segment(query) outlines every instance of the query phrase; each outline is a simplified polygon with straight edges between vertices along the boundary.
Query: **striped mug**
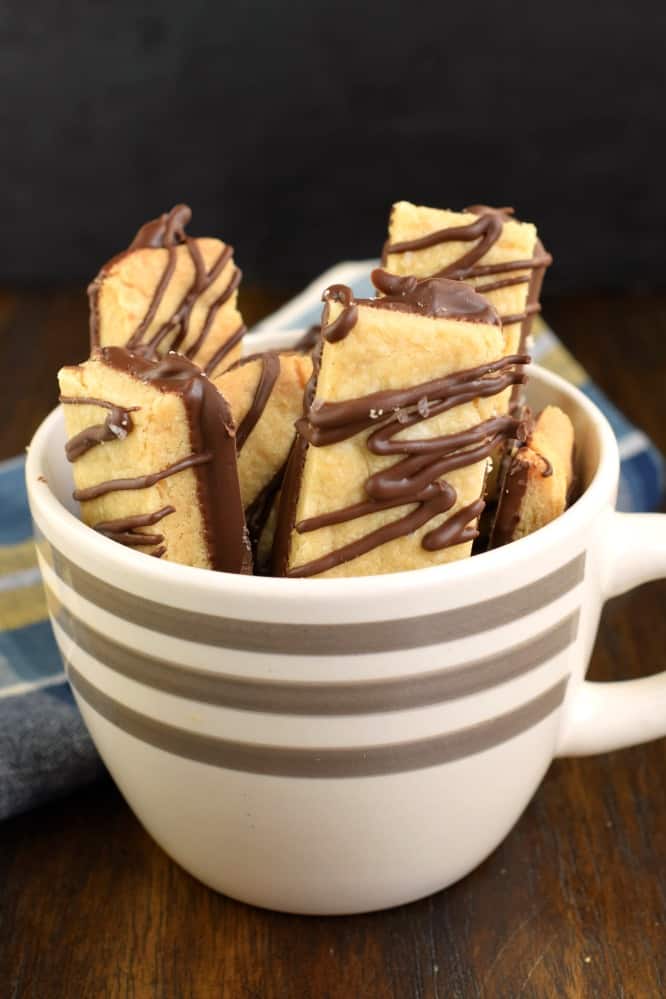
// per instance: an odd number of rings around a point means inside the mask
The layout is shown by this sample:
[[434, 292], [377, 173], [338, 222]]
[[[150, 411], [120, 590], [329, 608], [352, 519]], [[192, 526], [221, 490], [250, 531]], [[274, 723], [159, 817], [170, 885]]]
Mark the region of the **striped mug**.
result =
[[[666, 516], [615, 513], [619, 460], [614, 434], [598, 408], [562, 379], [535, 366], [529, 386], [532, 406], [557, 403], [569, 413], [576, 427], [584, 494], [561, 518], [529, 537], [469, 560], [406, 573], [351, 579], [282, 579], [243, 577], [159, 562], [108, 540], [79, 522], [71, 498], [71, 472], [63, 454], [64, 426], [60, 408], [43, 421], [30, 446], [25, 474], [53, 627], [77, 702], [99, 753], [138, 819], [172, 858], [206, 884], [237, 899], [286, 912], [329, 914], [368, 911], [405, 903], [446, 887], [477, 866], [505, 837], [531, 798], [554, 756], [611, 750], [666, 734], [666, 674], [615, 684], [593, 684], [584, 680], [604, 599], [666, 573]], [[252, 338], [252, 350], [291, 345], [296, 334], [264, 334]]]

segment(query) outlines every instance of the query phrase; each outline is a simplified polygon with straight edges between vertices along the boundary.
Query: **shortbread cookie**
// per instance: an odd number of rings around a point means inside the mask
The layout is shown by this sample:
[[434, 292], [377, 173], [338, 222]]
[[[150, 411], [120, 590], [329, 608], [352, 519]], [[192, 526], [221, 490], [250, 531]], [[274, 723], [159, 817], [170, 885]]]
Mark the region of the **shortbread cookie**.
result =
[[240, 344], [245, 328], [236, 304], [241, 272], [234, 264], [232, 247], [215, 238], [194, 238], [187, 235], [185, 228], [191, 217], [190, 208], [179, 204], [167, 214], [145, 224], [139, 231], [128, 249], [110, 260], [89, 287], [91, 347], [124, 346], [133, 351], [141, 350], [146, 356], [157, 357], [169, 351], [177, 351], [192, 360], [212, 377], [240, 356]]
[[435, 275], [464, 281], [470, 284], [492, 304], [500, 315], [506, 340], [506, 354], [524, 352], [534, 315], [540, 310], [539, 297], [545, 269], [553, 261], [539, 240], [535, 225], [514, 220], [512, 208], [496, 209], [481, 205], [473, 206], [461, 213], [415, 205], [402, 201], [393, 205], [390, 217], [388, 238], [383, 251], [382, 265], [389, 272], [400, 276], [411, 275], [421, 278]]
[[567, 508], [574, 479], [574, 430], [569, 417], [556, 406], [547, 406], [538, 417], [524, 446], [516, 448], [514, 454], [508, 458], [500, 484], [500, 493], [490, 546], [497, 547], [530, 534], [559, 516]]
[[118, 347], [97, 349], [89, 362], [60, 370], [59, 380], [68, 438], [66, 453], [72, 463], [76, 489], [73, 497], [80, 502], [82, 519], [97, 531], [129, 547], [182, 564], [232, 572], [252, 571], [237, 470], [234, 426], [230, 408], [221, 393], [193, 363], [173, 352], [156, 362]]
[[276, 494], [280, 487], [285, 464], [295, 436], [295, 422], [302, 414], [304, 388], [312, 372], [311, 357], [293, 352], [280, 353], [269, 351], [244, 357], [215, 379], [215, 383], [229, 403], [237, 430], [236, 436], [241, 494], [251, 540], [256, 546]]
[[[467, 281], [495, 307], [500, 316], [505, 337], [505, 354], [530, 352], [533, 316], [540, 311], [539, 297], [546, 267], [553, 261], [539, 240], [535, 225], [514, 220], [512, 208], [495, 209], [482, 205], [472, 206], [463, 213], [418, 206], [402, 201], [393, 205], [390, 218], [388, 239], [383, 250], [383, 266], [392, 274], [422, 277], [436, 275]], [[497, 496], [499, 470], [504, 453], [501, 447], [493, 456], [486, 487], [490, 500]], [[501, 400], [502, 410], [521, 407], [524, 398], [521, 386], [515, 386]]]
[[488, 456], [499, 441], [517, 433], [517, 420], [497, 410], [497, 395], [522, 379], [526, 356], [504, 357], [504, 339], [496, 311], [466, 284], [444, 279], [418, 280], [410, 278], [394, 286], [394, 294], [371, 300], [355, 300], [350, 289], [337, 284], [326, 291], [321, 338], [296, 437], [284, 479], [274, 550], [273, 574], [292, 576], [355, 576], [415, 569], [468, 556], [484, 503], [481, 497]]

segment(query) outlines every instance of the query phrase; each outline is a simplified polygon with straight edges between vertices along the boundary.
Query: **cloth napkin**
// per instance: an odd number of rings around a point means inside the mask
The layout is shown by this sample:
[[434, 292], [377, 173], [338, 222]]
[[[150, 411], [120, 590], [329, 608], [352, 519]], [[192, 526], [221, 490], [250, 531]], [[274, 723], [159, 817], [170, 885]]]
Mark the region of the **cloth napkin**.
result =
[[[32, 530], [24, 483], [24, 457], [20, 456], [0, 464], [0, 819], [15, 815], [99, 778], [105, 771], [88, 736], [65, 679], [62, 665], [49, 622], [32, 539]], [[662, 456], [642, 431], [631, 424], [591, 381], [584, 370], [543, 322], [537, 331], [532, 355], [534, 360], [567, 378], [598, 404], [608, 418], [618, 438], [622, 463], [618, 508], [627, 511], [651, 511], [662, 503], [665, 465]], [[374, 294], [369, 278], [375, 260], [340, 264], [321, 275], [298, 296], [256, 326], [254, 331], [303, 329], [320, 320], [321, 291], [331, 283], [349, 284], [358, 297]]]

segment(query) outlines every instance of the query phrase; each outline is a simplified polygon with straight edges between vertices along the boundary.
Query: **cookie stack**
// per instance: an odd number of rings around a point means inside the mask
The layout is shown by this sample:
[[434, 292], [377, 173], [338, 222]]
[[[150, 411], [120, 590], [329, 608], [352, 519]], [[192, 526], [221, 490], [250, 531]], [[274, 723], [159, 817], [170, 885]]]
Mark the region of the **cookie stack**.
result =
[[292, 351], [243, 354], [244, 325], [237, 303], [241, 276], [230, 246], [214, 238], [194, 238], [186, 232], [191, 213], [183, 204], [143, 226], [127, 250], [107, 262], [91, 285], [91, 357], [82, 364], [61, 369], [59, 378], [75, 486], [83, 520], [106, 537], [154, 557], [218, 571], [268, 574], [298, 578], [370, 575], [416, 569], [458, 560], [525, 536], [560, 515], [572, 499], [574, 435], [568, 416], [552, 405], [536, 416], [525, 405], [531, 328], [546, 267], [551, 262], [532, 224], [516, 221], [511, 210], [478, 205], [458, 213], [400, 203], [393, 206], [381, 267], [372, 274], [376, 297], [357, 300], [345, 285], [323, 289], [322, 325]]

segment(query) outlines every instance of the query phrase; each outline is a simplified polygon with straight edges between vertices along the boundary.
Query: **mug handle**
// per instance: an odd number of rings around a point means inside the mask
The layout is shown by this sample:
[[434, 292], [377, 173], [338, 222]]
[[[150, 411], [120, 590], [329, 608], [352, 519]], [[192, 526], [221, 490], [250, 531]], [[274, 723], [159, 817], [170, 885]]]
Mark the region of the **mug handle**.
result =
[[[570, 702], [557, 749], [556, 756], [577, 756], [594, 754], [643, 743], [666, 735], [666, 671], [643, 678], [614, 682], [582, 682]], [[604, 600], [625, 592], [645, 582], [666, 577], [666, 514], [631, 514], [615, 513], [609, 526], [608, 537], [613, 539], [603, 568], [601, 581]]]

